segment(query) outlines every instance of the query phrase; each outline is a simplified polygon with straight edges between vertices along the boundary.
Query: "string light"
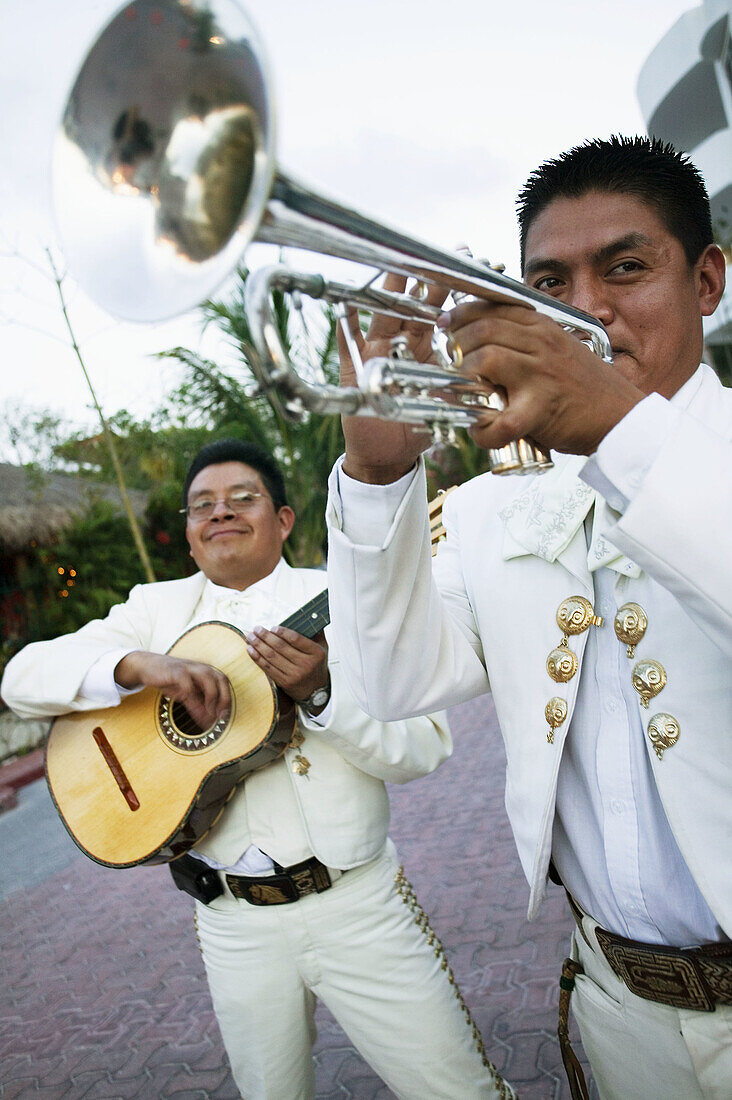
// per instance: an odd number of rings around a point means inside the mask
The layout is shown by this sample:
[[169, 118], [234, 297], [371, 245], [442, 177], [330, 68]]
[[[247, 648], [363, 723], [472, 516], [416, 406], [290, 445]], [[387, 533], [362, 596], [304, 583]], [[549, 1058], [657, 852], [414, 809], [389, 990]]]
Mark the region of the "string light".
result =
[[68, 598], [70, 594], [69, 589], [75, 585], [75, 579], [77, 576], [77, 570], [69, 568], [67, 573], [66, 567], [57, 564], [55, 568], [59, 577], [63, 578], [62, 583], [64, 583], [65, 587], [57, 591], [57, 598]]

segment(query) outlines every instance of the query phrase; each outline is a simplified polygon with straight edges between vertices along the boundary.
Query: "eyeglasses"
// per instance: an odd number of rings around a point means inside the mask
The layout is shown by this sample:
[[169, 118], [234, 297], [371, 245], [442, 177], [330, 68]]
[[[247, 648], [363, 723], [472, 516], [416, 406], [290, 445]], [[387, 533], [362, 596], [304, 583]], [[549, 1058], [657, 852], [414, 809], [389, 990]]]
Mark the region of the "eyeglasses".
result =
[[241, 491], [216, 500], [208, 499], [199, 500], [179, 510], [179, 514], [185, 514], [192, 523], [201, 522], [210, 518], [213, 514], [217, 504], [223, 503], [227, 510], [235, 514], [241, 514], [251, 510], [258, 499], [265, 498], [267, 494], [249, 491]]

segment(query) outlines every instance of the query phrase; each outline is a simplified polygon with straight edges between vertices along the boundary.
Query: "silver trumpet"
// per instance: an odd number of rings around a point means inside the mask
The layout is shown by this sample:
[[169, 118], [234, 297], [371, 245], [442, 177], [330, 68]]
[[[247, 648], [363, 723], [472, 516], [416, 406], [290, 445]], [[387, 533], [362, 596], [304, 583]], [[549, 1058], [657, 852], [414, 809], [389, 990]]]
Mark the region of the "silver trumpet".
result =
[[[133, 321], [158, 321], [197, 306], [235, 269], [251, 241], [301, 249], [366, 265], [377, 273], [364, 282], [345, 284], [277, 264], [251, 272], [246, 285], [248, 313], [256, 353], [251, 364], [261, 390], [269, 393], [293, 420], [312, 412], [377, 417], [428, 427], [436, 438], [451, 438], [455, 429], [486, 418], [502, 401], [484, 380], [461, 374], [459, 348], [435, 346], [437, 363], [417, 363], [404, 339], [396, 337], [390, 355], [361, 362], [351, 337], [358, 386], [340, 387], [299, 374], [278, 336], [273, 303], [273, 291], [335, 303], [348, 339], [348, 307], [434, 325], [441, 310], [425, 301], [425, 287], [436, 282], [454, 295], [521, 302], [552, 318], [587, 343], [597, 355], [611, 362], [610, 344], [603, 326], [590, 316], [517, 282], [467, 255], [443, 251], [305, 188], [276, 166], [274, 113], [266, 62], [251, 21], [234, 0], [134, 0], [111, 19], [90, 48], [68, 98], [53, 150], [53, 195], [57, 225], [70, 268], [88, 295], [112, 314]], [[488, 455], [494, 473], [534, 472], [552, 465], [549, 457], [528, 441], [521, 440]], [[375, 284], [382, 272], [394, 272], [416, 281], [411, 293], [389, 293]]]

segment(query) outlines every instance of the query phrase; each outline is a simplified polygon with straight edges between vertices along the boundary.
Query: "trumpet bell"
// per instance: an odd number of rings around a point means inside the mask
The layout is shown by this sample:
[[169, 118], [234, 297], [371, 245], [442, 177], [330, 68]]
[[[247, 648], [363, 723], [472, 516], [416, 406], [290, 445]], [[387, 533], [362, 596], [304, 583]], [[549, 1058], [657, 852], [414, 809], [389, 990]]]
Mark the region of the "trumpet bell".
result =
[[129, 321], [158, 321], [199, 305], [232, 272], [261, 222], [275, 173], [272, 95], [261, 45], [246, 14], [231, 0], [136, 0], [111, 19], [88, 53], [68, 99], [54, 143], [52, 175], [55, 218], [65, 254], [78, 281], [103, 308]]

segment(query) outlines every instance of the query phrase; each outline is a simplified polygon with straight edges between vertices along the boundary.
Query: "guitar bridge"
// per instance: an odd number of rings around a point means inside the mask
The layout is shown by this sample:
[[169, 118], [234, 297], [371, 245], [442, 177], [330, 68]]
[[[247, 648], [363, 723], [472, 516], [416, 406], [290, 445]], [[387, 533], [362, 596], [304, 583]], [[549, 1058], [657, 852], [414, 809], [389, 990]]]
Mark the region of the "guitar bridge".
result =
[[101, 727], [95, 727], [92, 733], [93, 738], [99, 748], [101, 753], [130, 809], [134, 811], [140, 808], [140, 803], [124, 770]]

